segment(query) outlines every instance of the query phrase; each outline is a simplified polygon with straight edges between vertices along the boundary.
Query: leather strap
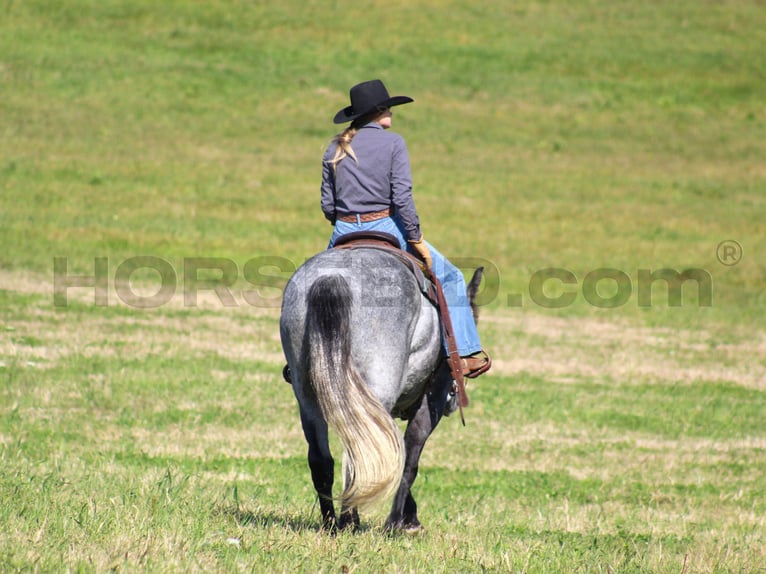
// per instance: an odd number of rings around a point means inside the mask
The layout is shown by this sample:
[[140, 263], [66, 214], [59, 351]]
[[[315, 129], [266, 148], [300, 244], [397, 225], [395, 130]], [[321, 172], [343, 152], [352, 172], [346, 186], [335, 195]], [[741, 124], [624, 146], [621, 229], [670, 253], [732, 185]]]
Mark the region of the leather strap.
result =
[[463, 411], [463, 407], [468, 406], [469, 402], [466, 391], [464, 378], [462, 370], [462, 362], [458, 350], [450, 315], [444, 295], [442, 287], [436, 275], [428, 268], [429, 279], [435, 284], [442, 327], [447, 344], [448, 355], [447, 359], [453, 379], [457, 385], [458, 399], [458, 405], [462, 424], [465, 426], [465, 420]]

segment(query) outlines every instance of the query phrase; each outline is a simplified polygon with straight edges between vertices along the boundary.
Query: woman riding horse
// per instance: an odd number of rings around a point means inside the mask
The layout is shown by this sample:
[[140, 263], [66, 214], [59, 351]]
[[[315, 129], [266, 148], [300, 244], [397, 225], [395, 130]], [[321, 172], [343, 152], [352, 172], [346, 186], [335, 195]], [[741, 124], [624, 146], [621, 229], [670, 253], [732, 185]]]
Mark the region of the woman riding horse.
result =
[[[287, 283], [283, 295], [279, 334], [288, 364], [284, 371], [298, 402], [302, 427], [308, 446], [308, 459], [313, 484], [318, 495], [323, 527], [331, 531], [359, 526], [358, 510], [394, 496], [386, 524], [386, 530], [421, 531], [412, 490], [423, 446], [441, 419], [460, 405], [454, 393], [453, 369], [444, 358], [442, 328], [445, 324], [423, 292], [423, 285], [394, 251], [368, 247], [324, 250], [302, 264]], [[463, 369], [472, 377], [489, 369], [489, 357], [482, 351], [470, 307], [475, 288], [466, 296], [462, 274], [423, 239], [413, 201], [407, 153], [402, 137], [384, 131], [391, 123], [390, 107], [412, 101], [405, 97], [391, 98], [382, 83], [376, 80], [351, 89], [351, 105], [337, 114], [336, 122], [352, 121], [351, 126], [338, 136], [325, 155], [322, 189], [322, 209], [335, 226], [331, 246], [344, 234], [365, 230], [383, 231], [395, 236], [401, 248], [410, 248], [420, 254], [444, 285], [459, 348], [463, 353]], [[343, 487], [340, 516], [336, 515], [333, 492], [334, 462], [329, 443], [329, 429], [334, 430], [343, 447]], [[403, 436], [394, 418], [408, 420]]]
[[321, 189], [321, 206], [326, 218], [335, 226], [328, 247], [333, 246], [340, 237], [351, 232], [370, 230], [386, 232], [397, 238], [402, 248], [419, 254], [442, 284], [465, 376], [474, 378], [487, 371], [490, 365], [489, 355], [482, 348], [475, 322], [466, 295], [465, 282], [461, 272], [430, 244], [424, 240], [414, 202], [409, 157], [404, 139], [398, 134], [387, 132], [392, 122], [392, 107], [415, 101], [407, 96], [390, 96], [382, 81], [372, 80], [353, 86], [350, 90], [350, 105], [339, 111], [333, 120], [337, 124], [351, 122], [349, 126], [335, 137], [324, 154]]

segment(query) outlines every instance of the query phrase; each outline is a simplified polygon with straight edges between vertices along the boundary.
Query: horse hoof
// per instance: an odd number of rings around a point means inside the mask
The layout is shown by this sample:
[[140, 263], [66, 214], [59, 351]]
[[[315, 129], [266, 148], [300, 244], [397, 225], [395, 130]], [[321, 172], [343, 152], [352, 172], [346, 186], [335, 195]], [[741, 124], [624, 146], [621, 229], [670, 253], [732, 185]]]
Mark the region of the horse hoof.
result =
[[334, 538], [339, 534], [339, 528], [334, 522], [330, 524], [328, 523], [322, 525], [320, 531]]
[[417, 536], [422, 534], [425, 532], [425, 528], [418, 522], [411, 522], [407, 523], [399, 522], [394, 524], [389, 522], [385, 527], [385, 532], [392, 535], [399, 534], [403, 534], [409, 536]]
[[342, 521], [338, 523], [338, 530], [342, 532], [347, 532], [354, 533], [358, 531], [360, 526], [358, 523], [350, 521], [346, 523]]
[[417, 536], [421, 535], [425, 533], [425, 528], [420, 524], [411, 524], [403, 527], [402, 532], [408, 536]]

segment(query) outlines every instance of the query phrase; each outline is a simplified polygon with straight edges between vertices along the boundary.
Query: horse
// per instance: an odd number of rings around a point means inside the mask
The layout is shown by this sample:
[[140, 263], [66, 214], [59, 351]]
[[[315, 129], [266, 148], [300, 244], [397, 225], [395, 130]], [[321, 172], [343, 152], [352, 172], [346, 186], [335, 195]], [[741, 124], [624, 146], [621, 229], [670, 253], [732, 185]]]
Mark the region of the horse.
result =
[[[303, 432], [308, 445], [308, 463], [313, 484], [318, 496], [323, 531], [354, 530], [360, 526], [359, 511], [394, 496], [384, 530], [413, 533], [422, 530], [411, 488], [417, 475], [420, 456], [426, 441], [442, 417], [455, 411], [458, 403], [443, 344], [438, 311], [426, 297], [415, 274], [393, 252], [373, 247], [356, 247], [352, 249], [330, 249], [313, 256], [297, 269], [284, 288], [280, 321], [280, 336], [287, 364], [285, 371], [298, 403]], [[344, 487], [340, 499], [340, 515], [336, 516], [333, 493], [334, 461], [328, 443], [328, 426], [339, 438], [343, 448]], [[481, 267], [469, 282], [468, 291], [475, 317], [477, 312], [473, 300], [481, 279]], [[408, 421], [403, 436], [394, 418]]]

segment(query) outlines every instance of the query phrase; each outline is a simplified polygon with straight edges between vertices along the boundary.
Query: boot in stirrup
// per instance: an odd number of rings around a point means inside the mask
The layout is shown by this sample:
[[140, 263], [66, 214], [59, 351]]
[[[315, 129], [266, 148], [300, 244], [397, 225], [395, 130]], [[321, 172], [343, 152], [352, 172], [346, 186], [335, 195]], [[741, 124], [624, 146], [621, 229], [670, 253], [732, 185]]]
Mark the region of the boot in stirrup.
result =
[[461, 357], [461, 364], [464, 376], [468, 378], [475, 378], [487, 372], [491, 366], [491, 359], [486, 351], [482, 349], [482, 350], [465, 357]]

